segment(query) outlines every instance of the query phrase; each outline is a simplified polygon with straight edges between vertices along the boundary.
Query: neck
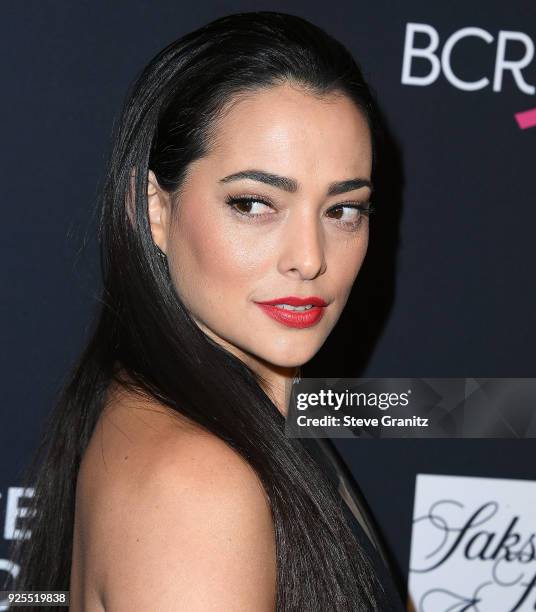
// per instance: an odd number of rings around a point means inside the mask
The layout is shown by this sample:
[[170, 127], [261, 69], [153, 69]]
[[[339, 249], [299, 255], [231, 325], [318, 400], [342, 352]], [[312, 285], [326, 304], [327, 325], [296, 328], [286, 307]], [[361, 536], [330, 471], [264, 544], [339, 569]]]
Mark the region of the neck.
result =
[[287, 416], [290, 393], [294, 378], [299, 374], [299, 367], [283, 367], [275, 366], [271, 364], [261, 363], [256, 359], [254, 363], [247, 363], [261, 378], [263, 388], [266, 393], [274, 403], [283, 416]]
[[263, 389], [273, 402], [281, 414], [286, 417], [288, 411], [288, 407], [290, 396], [290, 392], [294, 378], [299, 374], [299, 366], [293, 366], [286, 367], [275, 365], [265, 361], [249, 353], [243, 351], [218, 337], [210, 330], [205, 326], [197, 322], [197, 323], [205, 333], [232, 353], [252, 369], [261, 378], [261, 385]]
[[245, 363], [259, 376], [261, 386], [283, 416], [287, 417], [291, 389], [294, 379], [299, 373], [299, 367], [286, 367], [274, 365], [248, 353], [241, 352], [234, 347], [230, 347], [229, 350]]

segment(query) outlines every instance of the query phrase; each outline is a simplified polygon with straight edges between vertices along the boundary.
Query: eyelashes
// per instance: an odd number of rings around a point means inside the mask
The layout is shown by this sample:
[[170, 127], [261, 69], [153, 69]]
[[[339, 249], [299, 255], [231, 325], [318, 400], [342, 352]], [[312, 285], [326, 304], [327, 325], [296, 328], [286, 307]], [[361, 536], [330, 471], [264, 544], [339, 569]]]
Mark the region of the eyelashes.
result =
[[252, 213], [251, 210], [240, 210], [240, 207], [245, 208], [254, 204], [255, 203], [259, 203], [262, 205], [257, 209], [271, 208], [273, 212], [273, 206], [270, 202], [263, 198], [254, 196], [226, 196], [226, 202], [234, 211], [243, 216], [252, 217], [265, 216], [270, 214], [274, 214], [274, 212], [269, 213], [263, 212], [265, 213], [260, 212]]
[[[236, 196], [228, 195], [225, 199], [226, 204], [230, 207], [232, 211], [246, 221], [256, 223], [263, 222], [270, 218], [271, 215], [276, 214], [275, 207], [266, 197], [251, 195]], [[332, 206], [326, 211], [328, 218], [332, 219], [336, 225], [344, 229], [352, 231], [359, 229], [364, 218], [368, 218], [376, 209], [370, 201], [364, 202], [350, 201], [352, 202], [342, 202]], [[346, 210], [347, 218], [343, 218]], [[331, 216], [340, 214], [341, 212], [343, 216]]]

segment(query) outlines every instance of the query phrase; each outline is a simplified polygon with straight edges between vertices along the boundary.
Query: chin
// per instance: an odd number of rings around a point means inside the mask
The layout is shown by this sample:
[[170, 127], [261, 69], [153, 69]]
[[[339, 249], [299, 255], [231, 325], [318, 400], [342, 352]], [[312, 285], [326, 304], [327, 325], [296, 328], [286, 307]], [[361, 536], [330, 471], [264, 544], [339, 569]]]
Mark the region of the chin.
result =
[[275, 366], [283, 368], [290, 368], [301, 367], [311, 359], [316, 353], [318, 349], [312, 350], [305, 350], [297, 351], [295, 347], [294, 347], [287, 351], [275, 350], [272, 352], [267, 352], [265, 351], [262, 357], [265, 361]]

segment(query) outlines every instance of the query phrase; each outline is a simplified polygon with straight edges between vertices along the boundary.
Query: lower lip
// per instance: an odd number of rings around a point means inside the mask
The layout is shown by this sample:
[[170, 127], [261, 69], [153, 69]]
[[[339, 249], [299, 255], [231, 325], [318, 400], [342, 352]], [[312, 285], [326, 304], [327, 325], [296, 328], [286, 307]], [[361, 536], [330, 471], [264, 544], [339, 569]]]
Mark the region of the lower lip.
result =
[[323, 317], [324, 313], [325, 307], [314, 306], [310, 309], [303, 311], [288, 310], [271, 305], [257, 303], [258, 306], [269, 316], [286, 326], [296, 328], [305, 328], [313, 326]]

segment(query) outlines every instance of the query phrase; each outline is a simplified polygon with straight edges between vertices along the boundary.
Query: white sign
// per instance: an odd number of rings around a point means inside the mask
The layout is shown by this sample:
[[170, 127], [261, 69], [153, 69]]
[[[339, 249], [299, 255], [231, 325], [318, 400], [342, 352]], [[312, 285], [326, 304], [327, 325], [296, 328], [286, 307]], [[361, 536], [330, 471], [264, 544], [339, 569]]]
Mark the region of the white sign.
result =
[[409, 595], [417, 612], [533, 612], [536, 608], [536, 481], [522, 480], [419, 474], [416, 479], [409, 575]]

